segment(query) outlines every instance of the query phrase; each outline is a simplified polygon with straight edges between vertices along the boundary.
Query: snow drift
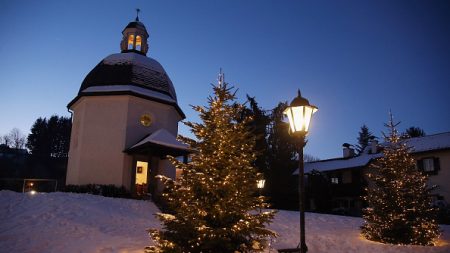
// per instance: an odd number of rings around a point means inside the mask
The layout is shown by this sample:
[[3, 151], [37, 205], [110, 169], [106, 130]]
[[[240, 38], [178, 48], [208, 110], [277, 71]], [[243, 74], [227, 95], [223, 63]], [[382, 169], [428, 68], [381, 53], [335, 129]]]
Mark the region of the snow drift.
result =
[[[109, 198], [85, 194], [61, 193], [39, 193], [35, 195], [5, 191], [0, 191], [0, 252], [97, 252], [101, 253], [114, 252], [143, 252], [144, 247], [151, 243], [145, 229], [161, 226], [154, 214], [160, 210], [151, 202], [136, 200]], [[439, 245], [435, 247], [386, 245], [365, 240], [359, 234], [359, 227], [362, 223], [362, 219], [342, 216], [306, 213], [306, 236], [309, 253], [334, 252], [386, 252], [390, 253], [411, 252], [450, 252], [450, 226], [441, 226], [443, 233]], [[299, 235], [298, 228], [299, 221], [298, 212], [280, 211], [270, 227], [281, 235], [273, 242], [271, 252], [277, 252], [273, 249], [297, 246]]]

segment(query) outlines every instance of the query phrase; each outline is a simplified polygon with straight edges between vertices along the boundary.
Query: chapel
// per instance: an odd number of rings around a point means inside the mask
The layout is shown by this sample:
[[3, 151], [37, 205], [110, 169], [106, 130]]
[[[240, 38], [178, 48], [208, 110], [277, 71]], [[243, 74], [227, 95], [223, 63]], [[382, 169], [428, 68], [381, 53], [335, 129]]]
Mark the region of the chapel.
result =
[[73, 119], [66, 181], [66, 185], [111, 184], [124, 187], [135, 195], [156, 194], [161, 191], [162, 187], [155, 177], [159, 174], [175, 178], [176, 172], [166, 155], [176, 156], [186, 156], [190, 150], [186, 144], [179, 142], [176, 138], [178, 131], [178, 122], [184, 119], [185, 115], [177, 103], [177, 96], [172, 82], [165, 70], [159, 62], [147, 56], [149, 52], [149, 33], [137, 15], [135, 20], [129, 23], [122, 32], [123, 37], [120, 43], [121, 52], [109, 55], [98, 63], [88, 74], [82, 83], [77, 95], [67, 106], [72, 115]]

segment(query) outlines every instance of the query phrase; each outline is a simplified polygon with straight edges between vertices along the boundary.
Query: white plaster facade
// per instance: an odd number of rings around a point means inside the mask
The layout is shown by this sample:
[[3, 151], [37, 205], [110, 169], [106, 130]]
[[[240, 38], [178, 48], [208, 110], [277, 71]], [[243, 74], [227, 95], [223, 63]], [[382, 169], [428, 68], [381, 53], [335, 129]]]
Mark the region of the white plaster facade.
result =
[[[66, 184], [82, 185], [87, 184], [113, 184], [119, 186], [124, 186], [129, 190], [132, 181], [133, 169], [133, 156], [123, 152], [145, 136], [161, 128], [166, 129], [176, 137], [178, 123], [182, 118], [172, 106], [129, 95], [118, 95], [116, 96], [90, 96], [82, 97], [70, 108], [73, 112], [73, 122]], [[148, 128], [140, 123], [140, 118], [144, 114], [151, 115], [152, 123]], [[161, 166], [160, 171], [166, 171], [167, 176], [172, 176], [170, 172], [170, 164], [165, 163], [154, 163], [153, 165]], [[141, 157], [141, 160], [148, 160], [148, 157]]]

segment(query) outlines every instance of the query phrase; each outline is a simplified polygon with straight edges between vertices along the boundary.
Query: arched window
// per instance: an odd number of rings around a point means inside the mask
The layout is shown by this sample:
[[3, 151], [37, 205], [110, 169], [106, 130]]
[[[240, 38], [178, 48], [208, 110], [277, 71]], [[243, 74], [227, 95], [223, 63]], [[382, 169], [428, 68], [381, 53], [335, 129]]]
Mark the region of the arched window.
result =
[[136, 45], [135, 49], [139, 51], [141, 51], [141, 36], [136, 36]]
[[133, 49], [134, 39], [134, 35], [129, 35], [128, 40], [128, 47], [129, 51], [131, 49]]

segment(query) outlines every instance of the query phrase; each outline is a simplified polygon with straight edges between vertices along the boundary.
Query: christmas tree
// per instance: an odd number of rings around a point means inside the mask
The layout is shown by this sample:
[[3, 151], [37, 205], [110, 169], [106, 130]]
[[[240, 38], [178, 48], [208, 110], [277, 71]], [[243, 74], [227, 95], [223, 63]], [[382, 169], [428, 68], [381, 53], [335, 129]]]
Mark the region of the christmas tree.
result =
[[391, 114], [389, 123], [385, 125], [389, 131], [388, 135], [384, 135], [386, 143], [383, 152], [383, 156], [370, 166], [374, 173], [369, 174], [369, 178], [372, 183], [367, 190], [367, 195], [365, 198], [369, 206], [364, 211], [364, 215], [365, 223], [362, 227], [362, 233], [364, 237], [370, 240], [386, 243], [397, 244], [434, 245], [439, 236], [439, 227], [435, 219], [436, 215], [436, 211], [431, 205], [430, 188], [427, 187], [427, 176], [418, 171], [415, 165], [415, 161], [409, 153], [409, 147], [400, 139], [400, 135], [395, 128], [398, 124], [394, 124]]
[[192, 155], [192, 161], [186, 165], [171, 157], [172, 164], [183, 171], [181, 176], [176, 182], [166, 177], [158, 176], [164, 183], [166, 188], [163, 197], [167, 203], [169, 212], [156, 214], [164, 227], [160, 230], [150, 228], [149, 232], [156, 246], [146, 247], [146, 252], [214, 252], [218, 253], [241, 252], [253, 252], [262, 251], [268, 245], [267, 241], [270, 237], [274, 237], [275, 233], [265, 227], [273, 218], [275, 212], [262, 210], [267, 207], [264, 197], [257, 197], [257, 181], [260, 176], [252, 165], [256, 155], [254, 149], [254, 138], [247, 128], [250, 118], [242, 119], [243, 105], [236, 102], [235, 91], [224, 82], [223, 74], [219, 74], [219, 84], [213, 87], [214, 95], [208, 98], [208, 107], [192, 106], [200, 115], [201, 123], [186, 122], [197, 140], [182, 137], [183, 141], [190, 144], [196, 152]]

